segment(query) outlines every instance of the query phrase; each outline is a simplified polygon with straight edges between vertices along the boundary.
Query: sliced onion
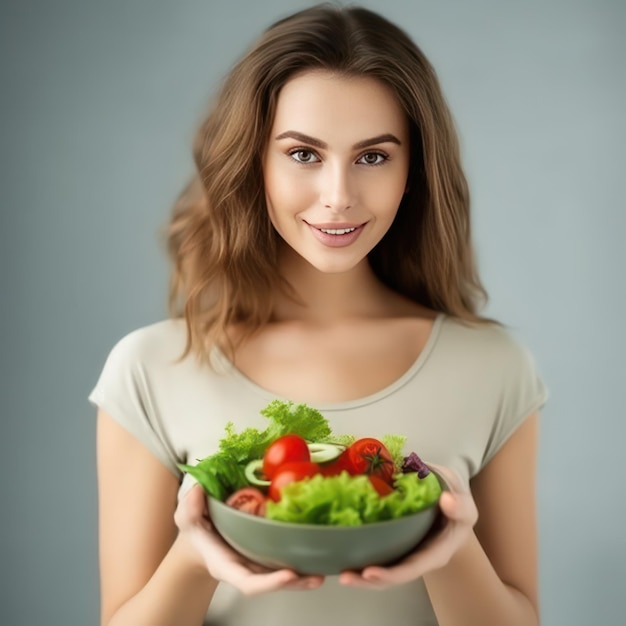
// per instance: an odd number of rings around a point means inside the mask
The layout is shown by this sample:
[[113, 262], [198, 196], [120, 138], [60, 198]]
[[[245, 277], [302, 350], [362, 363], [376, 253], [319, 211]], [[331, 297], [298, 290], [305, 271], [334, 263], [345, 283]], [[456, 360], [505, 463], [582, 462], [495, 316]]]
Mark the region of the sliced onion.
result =
[[341, 453], [345, 450], [345, 446], [339, 444], [325, 443], [309, 443], [308, 446], [311, 456], [311, 461], [317, 463], [325, 463], [333, 460], [339, 457]]
[[271, 481], [263, 478], [259, 477], [258, 473], [262, 473], [263, 459], [257, 459], [249, 462], [246, 466], [244, 471], [246, 477], [250, 483], [259, 486], [269, 486]]

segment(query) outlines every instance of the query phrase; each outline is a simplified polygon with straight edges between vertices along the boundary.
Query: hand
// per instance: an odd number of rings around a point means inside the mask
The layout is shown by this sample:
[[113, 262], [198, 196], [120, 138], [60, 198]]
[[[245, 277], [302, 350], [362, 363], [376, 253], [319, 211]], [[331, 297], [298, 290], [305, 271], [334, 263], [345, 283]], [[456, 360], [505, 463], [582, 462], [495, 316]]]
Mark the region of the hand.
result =
[[209, 573], [215, 580], [227, 582], [246, 595], [253, 595], [282, 589], [301, 590], [315, 589], [323, 583], [324, 576], [301, 576], [290, 569], [272, 570], [251, 561], [231, 548], [219, 535], [210, 522], [205, 493], [200, 485], [194, 485], [178, 504], [174, 518], [181, 534], [185, 535], [198, 554]]
[[415, 580], [429, 572], [447, 565], [451, 558], [470, 536], [478, 517], [478, 512], [468, 485], [464, 483], [457, 473], [447, 468], [435, 465], [430, 465], [446, 484], [449, 490], [442, 493], [440, 500], [440, 508], [445, 517], [442, 528], [418, 547], [418, 549], [397, 563], [389, 567], [371, 566], [358, 572], [347, 571], [340, 574], [339, 581], [343, 585], [369, 589], [383, 589]]

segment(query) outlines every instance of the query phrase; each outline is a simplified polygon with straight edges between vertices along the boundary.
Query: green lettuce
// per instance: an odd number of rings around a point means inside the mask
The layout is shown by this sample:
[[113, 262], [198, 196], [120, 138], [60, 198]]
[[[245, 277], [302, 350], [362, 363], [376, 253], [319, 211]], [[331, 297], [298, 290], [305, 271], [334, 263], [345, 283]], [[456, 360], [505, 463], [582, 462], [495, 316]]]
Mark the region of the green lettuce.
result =
[[394, 486], [395, 490], [383, 499], [387, 501], [386, 506], [390, 507], [394, 512], [394, 517], [399, 517], [416, 513], [423, 509], [428, 507], [437, 502], [442, 491], [439, 481], [434, 472], [430, 472], [426, 477], [420, 478], [417, 472], [404, 473], [395, 479]]
[[304, 404], [274, 400], [260, 412], [269, 422], [266, 429], [247, 428], [238, 434], [232, 422], [227, 423], [225, 437], [220, 440], [218, 452], [199, 461], [196, 466], [181, 464], [177, 465], [181, 470], [190, 474], [200, 483], [208, 494], [217, 499], [223, 501], [233, 492], [248, 485], [244, 473], [245, 467], [249, 461], [262, 458], [267, 448], [273, 441], [286, 434], [297, 434], [312, 443], [329, 442], [342, 443], [348, 446], [355, 438], [350, 436], [333, 436], [327, 420], [319, 411]]
[[237, 490], [248, 486], [248, 481], [245, 475], [245, 466], [238, 463], [231, 457], [223, 453], [218, 453], [199, 461], [196, 466], [182, 464], [178, 466], [181, 470], [190, 474], [204, 489], [211, 496], [222, 501]]
[[286, 485], [281, 492], [281, 500], [277, 502], [267, 501], [266, 518], [287, 522], [347, 526], [357, 526], [368, 523], [393, 519], [414, 513], [431, 506], [437, 502], [441, 491], [438, 481], [433, 473], [421, 480], [416, 473], [402, 474], [395, 482], [395, 491], [384, 497], [379, 496], [368, 477], [364, 475], [350, 476], [346, 471], [337, 476], [325, 477], [321, 475]]
[[269, 424], [265, 430], [261, 431], [255, 428], [246, 428], [241, 433], [237, 433], [231, 421], [226, 426], [226, 437], [220, 441], [219, 450], [240, 463], [246, 463], [251, 460], [261, 458], [269, 445], [278, 438], [287, 434], [296, 434], [311, 442], [319, 442], [328, 439], [331, 434], [331, 430], [326, 419], [320, 412], [304, 404], [297, 404], [275, 400], [261, 410], [261, 414], [269, 420]]
[[391, 455], [394, 465], [395, 473], [401, 473], [404, 459], [403, 449], [406, 442], [407, 436], [388, 434], [381, 437], [381, 441]]

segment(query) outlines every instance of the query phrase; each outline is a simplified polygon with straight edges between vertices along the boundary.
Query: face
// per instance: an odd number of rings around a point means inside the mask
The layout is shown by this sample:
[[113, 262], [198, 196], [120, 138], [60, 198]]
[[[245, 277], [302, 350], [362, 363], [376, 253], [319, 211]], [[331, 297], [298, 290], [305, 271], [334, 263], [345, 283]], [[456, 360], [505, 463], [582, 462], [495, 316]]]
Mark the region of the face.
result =
[[370, 77], [349, 78], [326, 72], [316, 71], [296, 76], [285, 85], [279, 95], [275, 117], [264, 156], [263, 168], [266, 198], [269, 215], [275, 229], [290, 248], [320, 271], [334, 273], [348, 271], [364, 261], [392, 224], [406, 187], [409, 167], [409, 131], [407, 119], [390, 89], [382, 83]]

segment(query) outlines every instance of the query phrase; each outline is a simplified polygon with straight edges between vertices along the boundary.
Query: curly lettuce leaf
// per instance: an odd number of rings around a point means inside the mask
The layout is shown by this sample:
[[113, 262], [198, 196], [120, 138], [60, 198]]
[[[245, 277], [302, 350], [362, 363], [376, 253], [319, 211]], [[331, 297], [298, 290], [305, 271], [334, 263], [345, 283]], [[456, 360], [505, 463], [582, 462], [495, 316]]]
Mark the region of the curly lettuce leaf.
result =
[[393, 460], [395, 473], [401, 473], [404, 460], [403, 448], [406, 442], [406, 436], [400, 435], [388, 434], [381, 437], [381, 441], [389, 452]]
[[416, 513], [423, 509], [428, 507], [437, 502], [442, 491], [440, 484], [435, 474], [431, 472], [422, 479], [416, 472], [410, 472], [399, 476], [394, 483], [394, 492], [385, 497], [386, 503], [394, 512], [394, 517], [399, 517]]
[[238, 434], [230, 421], [226, 426], [226, 436], [220, 441], [219, 448], [221, 452], [228, 455], [240, 463], [245, 463], [251, 460], [261, 458], [269, 445], [278, 438], [287, 434], [296, 434], [311, 442], [320, 442], [329, 439], [332, 435], [328, 422], [319, 411], [304, 404], [297, 404], [275, 400], [262, 409], [260, 413], [269, 420], [269, 424], [265, 430], [261, 431], [255, 428], [247, 428]]
[[396, 490], [387, 496], [380, 497], [366, 475], [352, 476], [344, 472], [337, 476], [327, 477], [320, 475], [286, 485], [283, 489], [280, 502], [267, 502], [266, 516], [271, 519], [295, 523], [352, 526], [392, 519], [415, 513], [436, 503], [441, 491], [437, 480], [421, 479], [415, 473], [402, 475], [396, 482]]
[[275, 399], [262, 410], [261, 414], [270, 420], [270, 429], [279, 430], [278, 436], [289, 433], [298, 435], [310, 442], [318, 442], [330, 436], [331, 432], [327, 419], [317, 410], [305, 404], [295, 404], [291, 402], [283, 402]]
[[342, 446], [346, 448], [356, 441], [357, 437], [353, 435], [343, 434], [336, 434], [332, 433], [328, 436], [314, 443], [328, 443]]

